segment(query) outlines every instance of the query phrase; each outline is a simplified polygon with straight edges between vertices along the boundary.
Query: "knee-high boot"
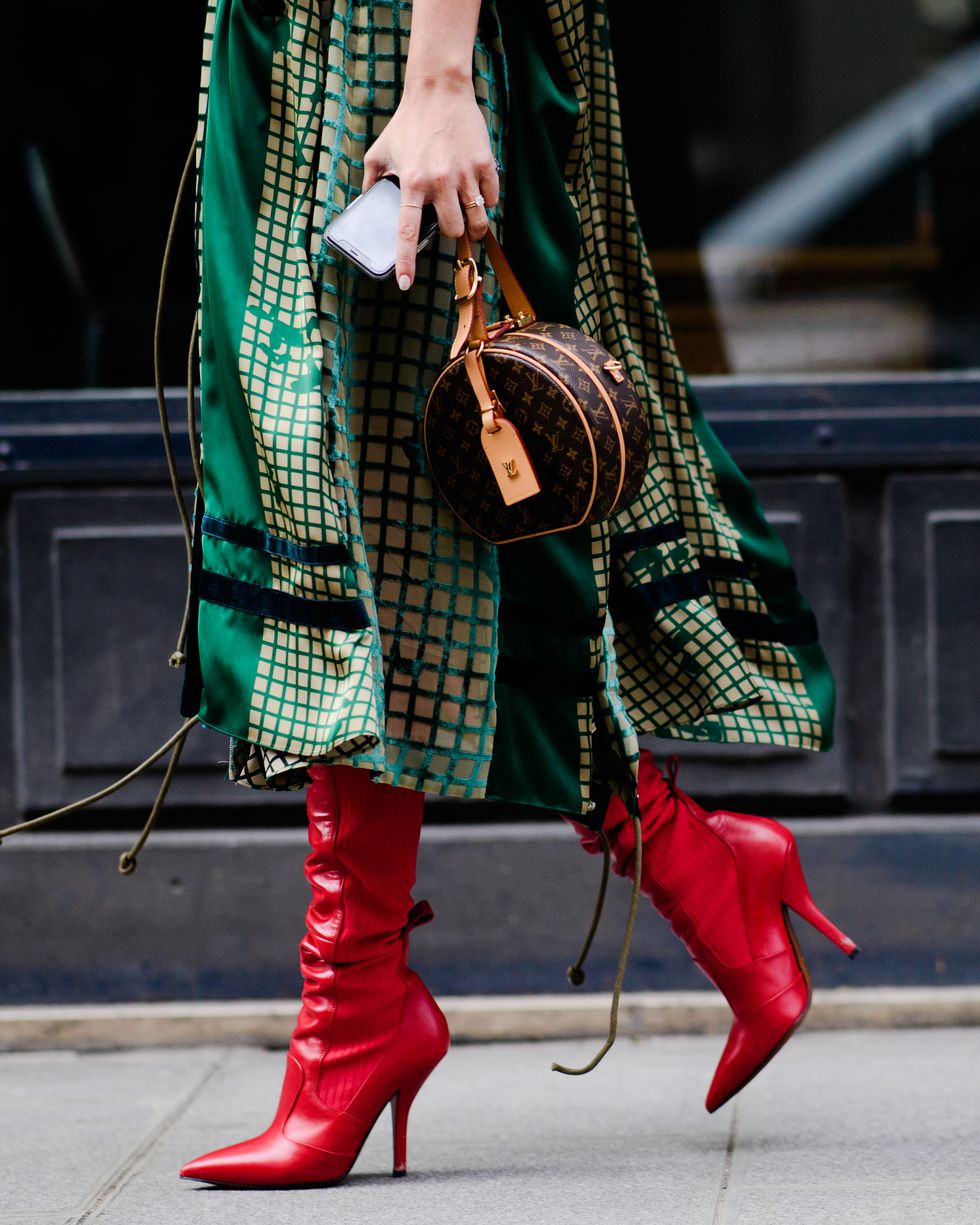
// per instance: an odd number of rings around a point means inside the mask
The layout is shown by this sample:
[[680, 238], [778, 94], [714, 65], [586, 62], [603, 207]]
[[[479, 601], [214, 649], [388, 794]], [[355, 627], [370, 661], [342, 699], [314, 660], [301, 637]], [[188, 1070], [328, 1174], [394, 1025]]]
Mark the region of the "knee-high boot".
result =
[[449, 1033], [445, 1018], [419, 976], [407, 967], [408, 932], [434, 915], [426, 900], [411, 905], [424, 796], [419, 792], [372, 782], [366, 770], [345, 765], [311, 766], [307, 808], [310, 849], [304, 868], [313, 893], [299, 950], [304, 983], [300, 1011], [287, 1055], [285, 1077], [275, 1118], [261, 1135], [196, 1158], [181, 1169], [181, 1177], [244, 1187], [320, 1185], [341, 1181], [349, 1172], [367, 1136], [385, 1106], [391, 1103], [395, 1176], [406, 1173], [406, 1119], [419, 1088], [449, 1049]]
[[[670, 757], [668, 778], [657, 767], [646, 749], [640, 751], [639, 798], [642, 834], [641, 889], [686, 946], [696, 964], [723, 993], [735, 1014], [730, 1034], [707, 1095], [706, 1108], [712, 1112], [732, 1097], [772, 1058], [800, 1024], [810, 1007], [812, 982], [790, 923], [787, 907], [800, 914], [851, 958], [858, 946], [828, 920], [814, 904], [805, 881], [794, 836], [776, 820], [721, 810], [707, 812], [676, 785], [676, 757]], [[631, 877], [635, 850], [634, 827], [623, 803], [614, 795], [603, 822], [616, 873]], [[596, 854], [602, 849], [600, 835], [569, 818], [585, 849]]]

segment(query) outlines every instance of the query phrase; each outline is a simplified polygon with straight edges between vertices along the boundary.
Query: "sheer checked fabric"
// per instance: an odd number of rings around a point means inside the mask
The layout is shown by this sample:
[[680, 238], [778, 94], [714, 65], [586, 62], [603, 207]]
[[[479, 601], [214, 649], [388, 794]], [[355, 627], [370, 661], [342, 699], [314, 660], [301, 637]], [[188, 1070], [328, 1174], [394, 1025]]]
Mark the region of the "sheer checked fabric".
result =
[[[517, 270], [534, 303], [557, 284], [568, 284], [567, 321], [598, 339], [622, 362], [646, 405], [653, 452], [638, 496], [611, 521], [540, 541], [534, 551], [490, 544], [468, 533], [440, 500], [427, 471], [420, 430], [426, 393], [446, 359], [452, 328], [452, 239], [421, 257], [411, 291], [372, 281], [326, 248], [322, 230], [359, 193], [364, 153], [391, 115], [401, 94], [411, 7], [397, 2], [287, 3], [282, 17], [265, 16], [245, 0], [218, 0], [208, 11], [199, 127], [198, 190], [204, 487], [196, 527], [197, 684], [188, 684], [183, 707], [232, 738], [230, 776], [256, 787], [302, 786], [308, 761], [343, 761], [371, 769], [381, 781], [462, 798], [495, 797], [589, 815], [603, 793], [633, 794], [640, 733], [827, 749], [832, 740], [833, 682], [788, 557], [749, 485], [707, 426], [673, 345], [629, 192], [603, 2], [484, 3], [474, 57], [474, 85], [502, 173], [502, 203], [494, 218], [508, 253], [532, 252]], [[488, 317], [496, 317], [498, 290], [486, 265], [482, 290]], [[516, 768], [521, 728], [536, 739], [534, 761]], [[556, 217], [572, 223], [554, 243], [542, 232]], [[531, 157], [534, 140], [550, 141], [543, 156]]]

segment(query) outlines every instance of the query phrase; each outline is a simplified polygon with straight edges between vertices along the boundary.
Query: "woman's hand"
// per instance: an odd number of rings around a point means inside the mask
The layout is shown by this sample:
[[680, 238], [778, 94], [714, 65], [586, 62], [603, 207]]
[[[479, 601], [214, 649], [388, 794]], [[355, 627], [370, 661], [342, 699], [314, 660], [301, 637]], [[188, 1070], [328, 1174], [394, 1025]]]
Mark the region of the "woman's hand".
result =
[[[396, 246], [396, 280], [402, 290], [408, 289], [414, 279], [422, 204], [433, 202], [442, 234], [459, 238], [466, 230], [473, 239], [481, 238], [487, 228], [486, 208], [498, 204], [499, 182], [486, 124], [475, 97], [472, 79], [472, 56], [480, 0], [415, 0], [404, 90], [398, 106], [385, 128], [365, 154], [362, 192], [384, 174], [397, 174], [402, 194]], [[485, 203], [464, 207], [482, 194]]]
[[[408, 289], [414, 279], [422, 204], [430, 200], [435, 205], [441, 233], [455, 238], [467, 231], [473, 240], [481, 237], [487, 229], [486, 209], [498, 203], [499, 183], [486, 125], [470, 84], [463, 89], [436, 84], [406, 91], [387, 126], [365, 155], [363, 191], [386, 173], [397, 174], [402, 194], [396, 241], [396, 280], [402, 290]], [[482, 194], [485, 203], [463, 207]]]

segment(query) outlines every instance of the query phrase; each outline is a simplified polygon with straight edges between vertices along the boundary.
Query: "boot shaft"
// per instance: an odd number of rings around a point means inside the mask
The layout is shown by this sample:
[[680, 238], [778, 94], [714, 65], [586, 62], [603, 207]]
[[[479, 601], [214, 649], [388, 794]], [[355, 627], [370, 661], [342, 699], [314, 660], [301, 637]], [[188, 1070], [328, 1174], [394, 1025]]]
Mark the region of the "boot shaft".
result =
[[312, 892], [307, 933], [322, 958], [339, 962], [363, 961], [396, 953], [412, 904], [411, 890], [415, 882], [424, 803], [424, 793], [372, 781], [368, 769], [342, 765], [311, 766], [307, 800], [308, 835], [311, 849], [303, 867]]
[[307, 1089], [331, 1109], [344, 1110], [372, 1065], [380, 1059], [401, 1025], [408, 984], [407, 951], [409, 930], [433, 917], [428, 903], [412, 904], [424, 798], [422, 793], [372, 782], [367, 769], [333, 765], [311, 767], [307, 801], [308, 830], [311, 849], [303, 865], [311, 890], [305, 932], [298, 947], [303, 978], [302, 1002], [290, 1046], [291, 1053], [307, 1070]]

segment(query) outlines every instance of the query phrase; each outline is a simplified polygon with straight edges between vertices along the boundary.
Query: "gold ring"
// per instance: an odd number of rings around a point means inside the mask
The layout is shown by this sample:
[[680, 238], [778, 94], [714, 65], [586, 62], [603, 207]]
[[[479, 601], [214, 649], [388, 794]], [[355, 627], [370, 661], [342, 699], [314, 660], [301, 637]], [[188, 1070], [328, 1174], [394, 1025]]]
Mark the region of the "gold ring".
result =
[[464, 207], [467, 208], [485, 205], [485, 200], [483, 194], [478, 194], [474, 199], [464, 204]]

